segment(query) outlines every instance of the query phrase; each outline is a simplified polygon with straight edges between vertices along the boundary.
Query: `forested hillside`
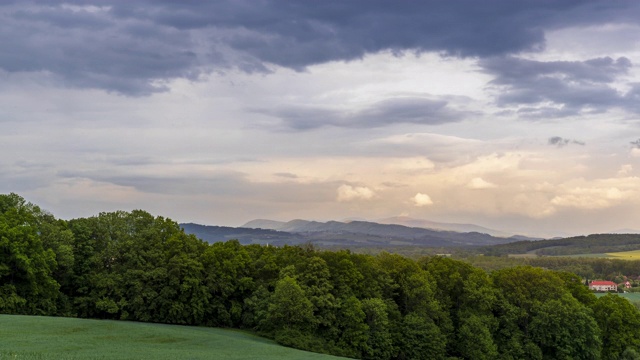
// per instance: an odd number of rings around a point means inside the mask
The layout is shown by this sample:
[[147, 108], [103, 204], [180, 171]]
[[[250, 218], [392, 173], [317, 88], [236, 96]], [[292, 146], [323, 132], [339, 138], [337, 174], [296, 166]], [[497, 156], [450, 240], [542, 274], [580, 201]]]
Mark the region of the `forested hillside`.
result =
[[141, 211], [102, 213], [97, 216], [66, 221], [59, 220], [14, 194], [0, 196], [0, 313], [54, 315], [252, 329], [287, 346], [365, 359], [637, 359], [640, 342], [640, 314], [630, 302], [613, 294], [598, 298], [589, 292], [577, 275], [527, 266], [501, 269], [489, 273], [464, 262], [440, 257], [426, 257], [417, 261], [384, 252], [375, 256], [339, 251], [320, 251], [308, 246], [283, 246], [241, 245], [236, 240], [209, 244], [183, 232], [176, 222]]
[[[392, 224], [381, 224], [372, 222], [360, 221], [343, 222], [331, 221], [325, 223], [312, 221], [294, 220], [277, 226], [271, 221], [262, 220], [245, 224], [252, 227], [238, 227], [240, 228], [203, 225], [188, 223], [179, 225], [189, 234], [193, 234], [210, 243], [232, 239], [239, 240], [242, 245], [257, 244], [264, 245], [268, 244], [280, 246], [287, 245], [298, 245], [308, 243], [324, 247], [337, 247], [354, 249], [358, 248], [379, 247], [395, 248], [400, 247], [469, 247], [485, 245], [503, 244], [519, 240], [518, 238], [503, 238], [477, 232], [466, 232], [442, 231]], [[256, 226], [267, 226], [267, 228], [253, 228]]]
[[636, 250], [640, 249], [640, 234], [594, 234], [586, 236], [581, 236], [559, 239], [542, 240], [532, 241], [521, 241], [487, 247], [478, 248], [477, 251], [486, 255], [492, 255], [497, 256], [509, 254], [514, 254], [533, 253], [539, 255], [559, 256], [566, 255], [592, 254]]

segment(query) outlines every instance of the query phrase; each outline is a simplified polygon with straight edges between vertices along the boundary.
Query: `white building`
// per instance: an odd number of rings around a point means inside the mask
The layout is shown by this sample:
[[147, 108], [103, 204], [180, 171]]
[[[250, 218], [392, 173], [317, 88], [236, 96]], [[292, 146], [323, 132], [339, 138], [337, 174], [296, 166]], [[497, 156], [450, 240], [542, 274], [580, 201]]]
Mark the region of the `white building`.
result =
[[589, 289], [595, 291], [617, 291], [617, 284], [613, 282], [609, 281], [592, 281], [589, 285]]

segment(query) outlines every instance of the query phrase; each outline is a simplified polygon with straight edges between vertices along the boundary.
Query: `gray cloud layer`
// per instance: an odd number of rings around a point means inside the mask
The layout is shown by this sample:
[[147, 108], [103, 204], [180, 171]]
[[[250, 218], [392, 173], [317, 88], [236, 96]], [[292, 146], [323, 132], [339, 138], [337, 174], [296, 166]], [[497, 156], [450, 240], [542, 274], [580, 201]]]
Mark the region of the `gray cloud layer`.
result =
[[253, 182], [246, 179], [245, 174], [238, 172], [222, 172], [204, 177], [197, 177], [178, 174], [172, 176], [160, 175], [154, 176], [121, 174], [116, 176], [105, 171], [86, 172], [78, 171], [66, 171], [58, 174], [64, 179], [84, 179], [126, 187], [134, 188], [141, 193], [196, 196], [202, 194], [240, 201], [250, 199], [274, 203], [298, 203], [331, 201], [335, 196], [335, 189], [342, 183], [332, 181], [308, 183], [290, 182], [268, 183]]
[[505, 0], [479, 1], [475, 0], [400, 2], [370, 0], [350, 1], [172, 1], [134, 1], [98, 0], [61, 3], [47, 1], [17, 2], [6, 1], [0, 4], [0, 40], [5, 50], [0, 53], [0, 69], [6, 72], [42, 72], [50, 75], [55, 82], [75, 87], [104, 89], [127, 95], [144, 95], [165, 90], [164, 82], [177, 78], [196, 79], [204, 73], [234, 68], [250, 71], [267, 71], [269, 63], [300, 70], [310, 65], [335, 60], [354, 60], [370, 53], [386, 50], [398, 53], [405, 51], [435, 51], [456, 56], [501, 56], [543, 48], [544, 30], [583, 24], [601, 24], [611, 20], [633, 22], [639, 17], [640, 5], [635, 2], [615, 2], [603, 7], [597, 2], [575, 0], [553, 2], [534, 0], [512, 2]]
[[575, 140], [564, 138], [558, 136], [554, 136], [548, 139], [548, 144], [553, 146], [562, 147], [563, 147], [570, 144], [585, 145], [584, 141]]
[[[497, 99], [498, 106], [523, 105], [519, 110], [521, 116], [538, 118], [551, 117], [561, 117], [575, 115], [585, 112], [603, 112], [612, 107], [623, 107], [633, 111], [637, 108], [633, 93], [623, 94], [610, 85], [620, 76], [626, 74], [632, 65], [628, 58], [622, 57], [615, 60], [609, 57], [592, 59], [585, 61], [561, 61], [543, 62], [510, 57], [496, 57], [481, 60], [480, 65], [487, 72], [497, 77], [491, 83], [500, 89]], [[550, 103], [555, 106], [546, 106]]]
[[277, 117], [281, 120], [286, 128], [294, 130], [307, 130], [329, 125], [340, 127], [357, 128], [372, 128], [397, 123], [408, 123], [432, 125], [458, 121], [462, 120], [466, 114], [447, 108], [447, 101], [410, 97], [412, 98], [393, 98], [378, 102], [365, 109], [354, 112], [347, 112], [318, 107], [281, 107], [274, 110], [268, 109], [254, 109], [254, 111]]

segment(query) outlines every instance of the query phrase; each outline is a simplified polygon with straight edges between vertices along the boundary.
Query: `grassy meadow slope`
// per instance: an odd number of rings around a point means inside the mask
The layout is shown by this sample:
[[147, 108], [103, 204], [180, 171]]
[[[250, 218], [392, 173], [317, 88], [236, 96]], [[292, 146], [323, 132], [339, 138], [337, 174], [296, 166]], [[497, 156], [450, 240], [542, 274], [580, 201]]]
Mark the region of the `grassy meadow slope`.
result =
[[30, 360], [35, 359], [147, 359], [151, 360], [178, 359], [223, 359], [227, 360], [240, 359], [284, 360], [307, 359], [328, 360], [341, 358], [332, 356], [312, 353], [281, 346], [272, 341], [240, 331], [215, 328], [195, 327], [118, 321], [11, 315], [0, 315], [0, 359]]

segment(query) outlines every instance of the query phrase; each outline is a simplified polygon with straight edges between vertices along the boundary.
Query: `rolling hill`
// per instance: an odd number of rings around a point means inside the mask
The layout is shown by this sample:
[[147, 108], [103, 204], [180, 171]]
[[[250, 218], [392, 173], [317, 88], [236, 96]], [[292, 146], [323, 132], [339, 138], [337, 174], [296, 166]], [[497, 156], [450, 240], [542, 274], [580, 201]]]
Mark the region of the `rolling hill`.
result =
[[191, 359], [232, 360], [236, 359], [287, 360], [298, 360], [309, 359], [326, 360], [343, 358], [298, 350], [281, 346], [270, 340], [237, 330], [121, 321], [14, 315], [0, 315], [0, 359], [69, 359], [73, 360], [98, 359], [126, 359], [147, 360]]
[[560, 256], [607, 253], [614, 252], [621, 252], [635, 250], [640, 250], [640, 234], [593, 234], [586, 236], [579, 236], [566, 238], [535, 241], [521, 241], [476, 249], [487, 255], [495, 255], [524, 254], [537, 255]]
[[320, 246], [365, 247], [371, 246], [380, 247], [407, 246], [436, 247], [453, 247], [482, 246], [509, 243], [521, 239], [497, 237], [478, 232], [460, 232], [436, 230], [393, 224], [382, 224], [373, 222], [361, 221], [340, 222], [336, 221], [322, 222], [302, 220], [298, 219], [287, 222], [260, 219], [251, 221], [238, 228], [202, 225], [196, 224], [181, 224], [186, 233], [194, 234], [207, 242], [224, 241], [237, 238], [242, 244], [269, 244], [278, 246], [287, 244], [291, 245], [309, 243]]
[[466, 232], [475, 232], [488, 234], [497, 237], [510, 237], [515, 235], [515, 234], [471, 224], [447, 223], [436, 222], [428, 220], [418, 219], [402, 216], [393, 217], [376, 220], [377, 223], [384, 224], [393, 224], [437, 230], [445, 231]]

